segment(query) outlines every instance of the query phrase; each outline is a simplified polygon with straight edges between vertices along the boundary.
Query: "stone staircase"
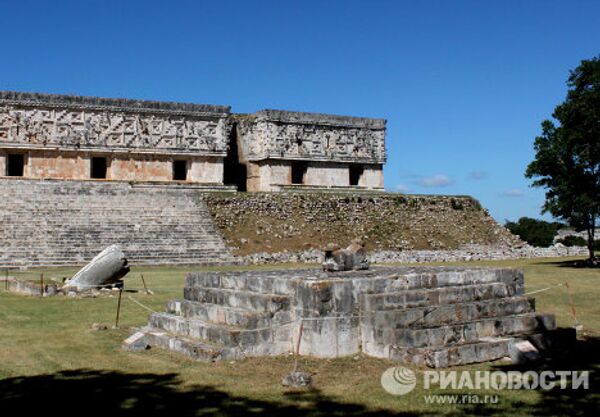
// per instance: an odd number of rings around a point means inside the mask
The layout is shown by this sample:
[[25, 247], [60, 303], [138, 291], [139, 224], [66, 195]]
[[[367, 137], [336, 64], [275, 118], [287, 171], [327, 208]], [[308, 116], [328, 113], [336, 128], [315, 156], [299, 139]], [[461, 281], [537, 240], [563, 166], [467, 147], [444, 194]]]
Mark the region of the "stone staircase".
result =
[[136, 347], [154, 346], [173, 350], [195, 359], [210, 361], [225, 359], [239, 359], [249, 356], [261, 356], [282, 354], [290, 350], [292, 330], [292, 304], [293, 282], [285, 277], [279, 277], [280, 273], [286, 271], [257, 272], [199, 273], [190, 274], [186, 279], [183, 299], [173, 300], [167, 303], [166, 313], [151, 313], [148, 325], [133, 335]]
[[226, 247], [219, 232], [215, 227], [202, 197], [203, 188], [146, 184], [141, 185], [119, 182], [91, 181], [55, 181], [0, 179], [0, 268], [16, 268], [64, 266], [85, 264], [110, 244], [117, 244], [122, 248], [131, 264], [225, 264], [238, 263]]
[[186, 279], [183, 299], [169, 301], [166, 312], [151, 314], [147, 325], [126, 341], [125, 346], [133, 350], [153, 346], [170, 349], [200, 360], [237, 359], [249, 356], [277, 355], [292, 352], [302, 322], [301, 354], [322, 357], [335, 357], [363, 352], [368, 355], [433, 367], [447, 367], [494, 360], [510, 355], [511, 345], [518, 341], [529, 340], [540, 349], [546, 349], [557, 333], [553, 315], [536, 314], [533, 300], [523, 296], [523, 274], [513, 269], [470, 269], [447, 267], [387, 267], [363, 271], [328, 273], [314, 269], [277, 271], [207, 272], [190, 274]]

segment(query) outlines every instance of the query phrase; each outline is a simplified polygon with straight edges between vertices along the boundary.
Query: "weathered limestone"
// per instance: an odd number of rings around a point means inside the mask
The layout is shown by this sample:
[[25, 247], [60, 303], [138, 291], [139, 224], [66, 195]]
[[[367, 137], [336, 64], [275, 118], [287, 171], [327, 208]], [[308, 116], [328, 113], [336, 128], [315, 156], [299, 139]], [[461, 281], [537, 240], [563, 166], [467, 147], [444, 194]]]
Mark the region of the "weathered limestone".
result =
[[[227, 248], [208, 211], [204, 200], [206, 187], [195, 187], [185, 184], [177, 185], [128, 183], [103, 181], [63, 181], [14, 179], [0, 182], [0, 247], [0, 268], [17, 268], [84, 265], [110, 244], [117, 244], [125, 252], [131, 264], [199, 264], [216, 265], [237, 263]], [[220, 186], [213, 190], [228, 191], [226, 187]]]
[[360, 270], [369, 269], [369, 262], [367, 259], [366, 251], [363, 243], [360, 239], [356, 239], [345, 249], [340, 249], [336, 245], [330, 244], [325, 249], [325, 260], [323, 264], [323, 269], [326, 271], [337, 271]]
[[[331, 273], [312, 269], [279, 271], [228, 272], [207, 272], [190, 274], [186, 279], [183, 299], [169, 302], [165, 313], [152, 313], [146, 326], [125, 342], [125, 348], [136, 350], [152, 346], [170, 349], [200, 360], [238, 359], [250, 356], [277, 355], [296, 351], [299, 329], [302, 324], [299, 354], [320, 357], [337, 357], [362, 352], [372, 356], [434, 367], [443, 367], [495, 360], [507, 356], [513, 344], [528, 339], [537, 349], [548, 351], [556, 327], [553, 316], [535, 313], [533, 301], [523, 296], [523, 273], [510, 269], [469, 269], [454, 267], [387, 267], [368, 270]], [[557, 338], [566, 339], [565, 332], [559, 334]]]
[[6, 159], [6, 154], [2, 151], [4, 150], [0, 149], [0, 176], [5, 174], [7, 172]]
[[[385, 146], [385, 120], [273, 110], [263, 110], [251, 115], [232, 115], [228, 106], [28, 93], [0, 91], [0, 175], [40, 179], [101, 179], [123, 181], [183, 181], [196, 184], [224, 184], [226, 168], [228, 181], [251, 191], [276, 191], [291, 186], [383, 189], [383, 165], [386, 159]], [[6, 156], [20, 159], [14, 163], [20, 168], [7, 169]]]
[[269, 110], [264, 110], [256, 113], [237, 117], [243, 161], [247, 166], [248, 178], [247, 185], [248, 191], [276, 191], [290, 186], [335, 187], [359, 187], [371, 189], [383, 189], [383, 176], [382, 165], [386, 162], [385, 142], [386, 120], [296, 112]]
[[[25, 156], [25, 164], [22, 176], [29, 178], [89, 179], [93, 157], [105, 158], [107, 162], [106, 174], [101, 178], [130, 181], [173, 181], [173, 162], [184, 159], [190, 166], [191, 176], [184, 179], [189, 182], [223, 184], [223, 158], [227, 155], [229, 137], [232, 126], [228, 107], [195, 104], [41, 94], [0, 92], [0, 154], [17, 153]], [[0, 175], [7, 175], [6, 166], [0, 166]]]
[[124, 276], [129, 272], [128, 262], [124, 254], [117, 245], [111, 245], [101, 252], [79, 271], [69, 280], [65, 283], [65, 287], [71, 287], [79, 291], [94, 288], [99, 288], [106, 285], [119, 283]]

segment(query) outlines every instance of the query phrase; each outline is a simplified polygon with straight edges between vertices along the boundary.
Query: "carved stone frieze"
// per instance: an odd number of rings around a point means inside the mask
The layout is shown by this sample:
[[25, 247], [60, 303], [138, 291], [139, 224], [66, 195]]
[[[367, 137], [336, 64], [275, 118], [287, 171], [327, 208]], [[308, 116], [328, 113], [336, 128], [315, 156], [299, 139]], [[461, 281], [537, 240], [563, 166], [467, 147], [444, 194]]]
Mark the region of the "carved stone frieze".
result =
[[81, 149], [88, 150], [162, 152], [188, 153], [198, 155], [226, 155], [231, 125], [228, 107], [177, 104], [139, 101], [85, 98], [66, 100], [67, 96], [38, 95], [12, 96], [7, 93], [0, 93], [0, 145], [26, 147], [49, 147], [61, 149]]
[[265, 110], [250, 116], [240, 118], [239, 123], [245, 153], [248, 160], [277, 159], [293, 159], [323, 161], [352, 162], [382, 164], [386, 161], [385, 140], [385, 120], [278, 111]]

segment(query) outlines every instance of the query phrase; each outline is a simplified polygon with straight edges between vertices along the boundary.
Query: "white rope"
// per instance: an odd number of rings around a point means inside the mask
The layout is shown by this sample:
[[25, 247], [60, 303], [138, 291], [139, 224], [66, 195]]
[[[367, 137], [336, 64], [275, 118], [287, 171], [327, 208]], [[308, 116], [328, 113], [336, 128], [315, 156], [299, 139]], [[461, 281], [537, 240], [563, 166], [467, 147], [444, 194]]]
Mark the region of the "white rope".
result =
[[157, 313], [158, 312], [154, 310], [138, 301], [129, 295], [128, 294], [128, 299], [129, 299], [140, 306], [141, 307], [153, 313]]
[[522, 294], [525, 295], [529, 295], [547, 291], [551, 289], [560, 287], [566, 285], [566, 283], [561, 283], [556, 285], [555, 285], [544, 288], [537, 290], [532, 291]]

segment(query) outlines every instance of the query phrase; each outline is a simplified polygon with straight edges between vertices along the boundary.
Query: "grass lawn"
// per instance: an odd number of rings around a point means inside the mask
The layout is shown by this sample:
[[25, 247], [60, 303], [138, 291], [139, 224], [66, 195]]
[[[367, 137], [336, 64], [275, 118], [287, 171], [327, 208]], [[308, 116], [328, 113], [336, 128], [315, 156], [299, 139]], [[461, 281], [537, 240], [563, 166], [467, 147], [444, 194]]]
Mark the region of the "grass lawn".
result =
[[[300, 358], [300, 369], [314, 372], [314, 389], [307, 391], [291, 391], [281, 386], [281, 378], [293, 369], [293, 357], [259, 358], [233, 362], [201, 363], [159, 350], [131, 353], [121, 351], [121, 341], [131, 333], [130, 327], [145, 324], [149, 313], [130, 300], [129, 295], [155, 310], [163, 310], [166, 300], [182, 296], [183, 280], [187, 272], [200, 269], [167, 267], [133, 268], [126, 280], [126, 289], [142, 289], [141, 273], [154, 294], [124, 293], [119, 329], [113, 329], [117, 301], [116, 297], [82, 298], [53, 297], [41, 299], [6, 293], [0, 285], [0, 411], [19, 407], [21, 412], [36, 409], [68, 415], [82, 414], [145, 415], [217, 415], [236, 416], [259, 415], [313, 416], [462, 415], [597, 415], [599, 409], [598, 376], [600, 348], [600, 270], [576, 269], [564, 265], [565, 258], [510, 261], [473, 262], [468, 265], [518, 267], [525, 271], [526, 292], [566, 282], [570, 285], [578, 318], [584, 329], [572, 354], [565, 358], [535, 366], [556, 370], [592, 370], [589, 390], [551, 390], [455, 391], [423, 390], [420, 381], [415, 390], [405, 396], [391, 396], [380, 387], [380, 376], [393, 362], [360, 356], [326, 360]], [[573, 320], [566, 288], [560, 287], [536, 294], [537, 310], [556, 314], [559, 326], [573, 326]], [[498, 404], [427, 404], [424, 395], [441, 394], [459, 394], [498, 395]], [[461, 368], [468, 370], [507, 370], [512, 368], [502, 362]], [[73, 269], [43, 270], [45, 278], [71, 276]], [[38, 278], [41, 271], [10, 273], [20, 278]], [[94, 332], [90, 326], [96, 322], [107, 324], [110, 330]]]

